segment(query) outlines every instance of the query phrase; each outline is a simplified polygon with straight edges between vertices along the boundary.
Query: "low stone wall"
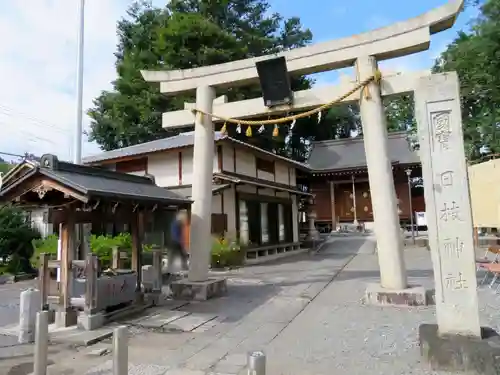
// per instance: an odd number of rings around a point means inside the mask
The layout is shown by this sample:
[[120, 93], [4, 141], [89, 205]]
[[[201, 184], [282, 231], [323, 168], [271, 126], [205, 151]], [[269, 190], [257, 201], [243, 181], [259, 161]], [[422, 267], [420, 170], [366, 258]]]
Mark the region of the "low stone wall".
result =
[[18, 274], [16, 275], [0, 275], [0, 285], [14, 283], [22, 281], [31, 280], [35, 278], [37, 276], [34, 274]]

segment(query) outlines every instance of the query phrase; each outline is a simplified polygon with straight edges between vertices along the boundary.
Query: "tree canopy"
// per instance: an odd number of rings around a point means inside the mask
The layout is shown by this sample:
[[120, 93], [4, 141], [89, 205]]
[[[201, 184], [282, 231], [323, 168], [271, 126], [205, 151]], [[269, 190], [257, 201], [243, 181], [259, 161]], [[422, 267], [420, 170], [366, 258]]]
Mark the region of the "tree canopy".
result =
[[438, 58], [434, 67], [434, 72], [457, 71], [460, 79], [462, 102], [462, 117], [466, 154], [469, 160], [479, 159], [485, 152], [500, 153], [500, 110], [499, 106], [500, 101], [500, 0], [475, 1], [479, 6], [479, 16], [472, 23], [469, 31], [461, 31], [455, 39]]
[[[156, 8], [147, 1], [136, 2], [128, 9], [127, 16], [117, 23], [119, 41], [115, 55], [117, 76], [111, 91], [104, 91], [97, 97], [88, 113], [91, 118], [89, 140], [97, 142], [105, 151], [179, 134], [179, 130], [166, 130], [162, 128], [161, 116], [163, 112], [182, 109], [186, 101], [194, 101], [193, 95], [177, 95], [169, 98], [161, 94], [158, 86], [144, 81], [140, 73], [140, 69], [161, 70], [193, 68], [279, 52], [307, 45], [312, 41], [312, 32], [304, 28], [297, 17], [286, 19], [279, 14], [270, 12], [268, 0], [172, 0], [165, 8]], [[499, 122], [500, 84], [499, 66], [500, 34], [500, 0], [469, 0], [470, 5], [479, 6], [480, 14], [468, 31], [462, 31], [440, 56], [434, 67], [435, 72], [456, 70], [460, 76], [466, 152], [469, 159], [476, 159], [486, 150], [500, 154]], [[234, 126], [227, 127], [230, 135], [268, 150], [300, 160], [305, 159], [310, 141], [349, 137], [353, 131], [362, 132], [357, 107], [350, 105], [332, 107], [318, 123], [317, 117], [298, 121], [292, 132], [288, 126], [280, 126], [279, 137], [272, 137], [273, 127], [267, 127], [257, 136], [246, 138], [244, 127], [239, 134]], [[413, 96], [402, 96], [385, 100], [389, 130], [416, 130]], [[217, 94], [227, 95], [230, 101], [262, 96], [258, 86], [231, 88]], [[311, 88], [313, 82], [309, 77], [293, 77], [291, 88], [295, 91]]]
[[32, 241], [40, 237], [40, 235], [36, 230], [32, 229], [30, 225], [27, 221], [24, 213], [20, 210], [14, 207], [8, 206], [2, 206], [0, 209], [0, 272], [5, 270], [11, 273], [23, 271], [28, 271], [31, 269], [29, 260], [33, 253]]
[[[145, 1], [134, 3], [129, 9], [126, 17], [119, 22], [117, 28], [119, 39], [116, 55], [117, 78], [113, 83], [113, 91], [103, 91], [94, 101], [94, 106], [87, 112], [91, 118], [89, 141], [96, 141], [105, 151], [178, 134], [178, 130], [163, 130], [161, 124], [161, 114], [166, 111], [182, 109], [185, 101], [194, 101], [193, 96], [183, 95], [168, 98], [159, 93], [159, 88], [144, 81], [140, 73], [140, 69], [184, 69], [221, 63], [283, 51], [310, 44], [313, 34], [303, 27], [298, 17], [286, 19], [276, 13], [270, 13], [270, 4], [265, 0], [223, 0], [216, 2], [208, 0], [172, 0], [167, 7], [160, 9]], [[239, 135], [234, 127], [228, 127], [230, 135], [265, 148], [300, 159], [304, 158], [306, 140], [322, 139], [327, 136], [345, 136], [345, 129], [357, 127], [357, 115], [349, 108], [332, 110], [325, 118], [332, 119], [335, 113], [339, 114], [339, 129], [334, 121], [326, 130], [326, 120], [318, 125], [316, 117], [299, 121], [291, 134], [288, 127], [280, 127], [280, 137], [272, 138], [272, 127], [268, 127], [258, 137], [246, 138], [244, 129]], [[260, 86], [232, 88], [220, 93], [228, 96], [229, 100], [238, 100], [261, 96]], [[292, 90], [310, 89], [312, 81], [304, 76], [292, 79]]]

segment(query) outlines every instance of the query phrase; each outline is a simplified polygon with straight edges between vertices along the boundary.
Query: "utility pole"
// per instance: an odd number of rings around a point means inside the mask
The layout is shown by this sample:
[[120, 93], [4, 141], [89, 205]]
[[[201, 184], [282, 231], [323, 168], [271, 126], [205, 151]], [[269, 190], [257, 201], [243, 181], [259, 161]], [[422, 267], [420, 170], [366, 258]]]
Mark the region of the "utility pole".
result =
[[85, 0], [80, 0], [79, 10], [78, 14], [79, 18], [78, 39], [77, 66], [76, 91], [76, 119], [74, 139], [73, 162], [76, 164], [81, 164], [82, 158], [82, 151], [83, 115], [82, 111], [83, 103], [83, 81], [84, 59], [84, 29], [85, 11]]
[[[74, 164], [82, 164], [82, 144], [83, 122], [83, 84], [84, 62], [84, 45], [85, 23], [85, 0], [79, 0], [78, 19], [79, 19], [78, 28], [78, 35], [77, 66], [76, 89], [76, 118], [74, 140], [73, 160]], [[75, 259], [85, 259], [87, 253], [89, 249], [89, 239], [87, 235], [89, 229], [89, 225], [76, 224], [76, 240], [78, 245], [76, 250]]]

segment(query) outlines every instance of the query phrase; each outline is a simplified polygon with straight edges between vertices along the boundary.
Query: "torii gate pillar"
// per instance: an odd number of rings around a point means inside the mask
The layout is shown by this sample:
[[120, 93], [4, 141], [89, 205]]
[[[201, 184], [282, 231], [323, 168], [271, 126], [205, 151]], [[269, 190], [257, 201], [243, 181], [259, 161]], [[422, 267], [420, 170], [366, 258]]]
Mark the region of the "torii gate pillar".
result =
[[[185, 299], [204, 300], [225, 294], [227, 290], [226, 279], [209, 278], [208, 272], [210, 264], [210, 255], [212, 242], [211, 235], [212, 186], [214, 151], [214, 131], [213, 122], [211, 117], [198, 112], [195, 119], [193, 167], [193, 171], [196, 181], [192, 186], [192, 195], [193, 203], [191, 211], [190, 244], [190, 266], [187, 280], [183, 279], [172, 283], [171, 288], [173, 297], [179, 299]], [[196, 107], [207, 114], [212, 112], [215, 96], [215, 88], [208, 86], [201, 86], [196, 89]]]
[[[190, 246], [192, 250], [190, 256], [190, 265], [188, 277], [189, 281], [194, 282], [205, 282], [208, 278], [208, 274], [211, 242], [210, 229], [211, 224], [210, 222], [212, 202], [212, 185], [214, 150], [214, 131], [212, 118], [197, 112], [195, 121], [194, 140], [193, 174], [198, 182], [192, 184], [192, 196], [193, 202], [191, 214]], [[212, 87], [206, 86], [201, 86], [196, 91], [196, 104], [198, 109], [208, 113], [212, 113], [213, 102], [215, 98], [215, 91]]]
[[[388, 139], [386, 119], [379, 86], [376, 82], [372, 82], [364, 89], [368, 92], [362, 92], [360, 103], [360, 110], [366, 158], [369, 175], [369, 181], [374, 218], [376, 240], [381, 279], [380, 286], [391, 291], [407, 289], [406, 271], [403, 256], [403, 243], [401, 235], [391, 162], [388, 152]], [[376, 58], [369, 56], [357, 58], [356, 67], [358, 81], [362, 81], [374, 75], [378, 68]]]

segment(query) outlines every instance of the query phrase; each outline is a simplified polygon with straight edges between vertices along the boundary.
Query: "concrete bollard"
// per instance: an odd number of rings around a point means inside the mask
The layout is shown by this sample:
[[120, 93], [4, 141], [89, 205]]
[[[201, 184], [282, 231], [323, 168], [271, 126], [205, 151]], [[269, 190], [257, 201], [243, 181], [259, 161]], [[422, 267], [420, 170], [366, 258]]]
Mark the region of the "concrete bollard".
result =
[[113, 335], [113, 375], [128, 375], [128, 332], [127, 327], [122, 326], [115, 329]]
[[32, 288], [30, 288], [20, 293], [20, 302], [19, 325], [18, 342], [21, 344], [30, 343], [34, 342], [35, 336], [36, 318], [37, 314], [41, 309], [41, 294], [39, 290]]
[[248, 375], [265, 375], [266, 371], [266, 357], [264, 351], [254, 351], [249, 353], [247, 359], [247, 363]]
[[48, 332], [49, 318], [49, 313], [46, 311], [42, 311], [37, 313], [36, 318], [36, 332], [35, 337], [34, 360], [34, 366], [33, 375], [46, 375], [47, 371], [48, 353], [48, 348], [49, 336]]

